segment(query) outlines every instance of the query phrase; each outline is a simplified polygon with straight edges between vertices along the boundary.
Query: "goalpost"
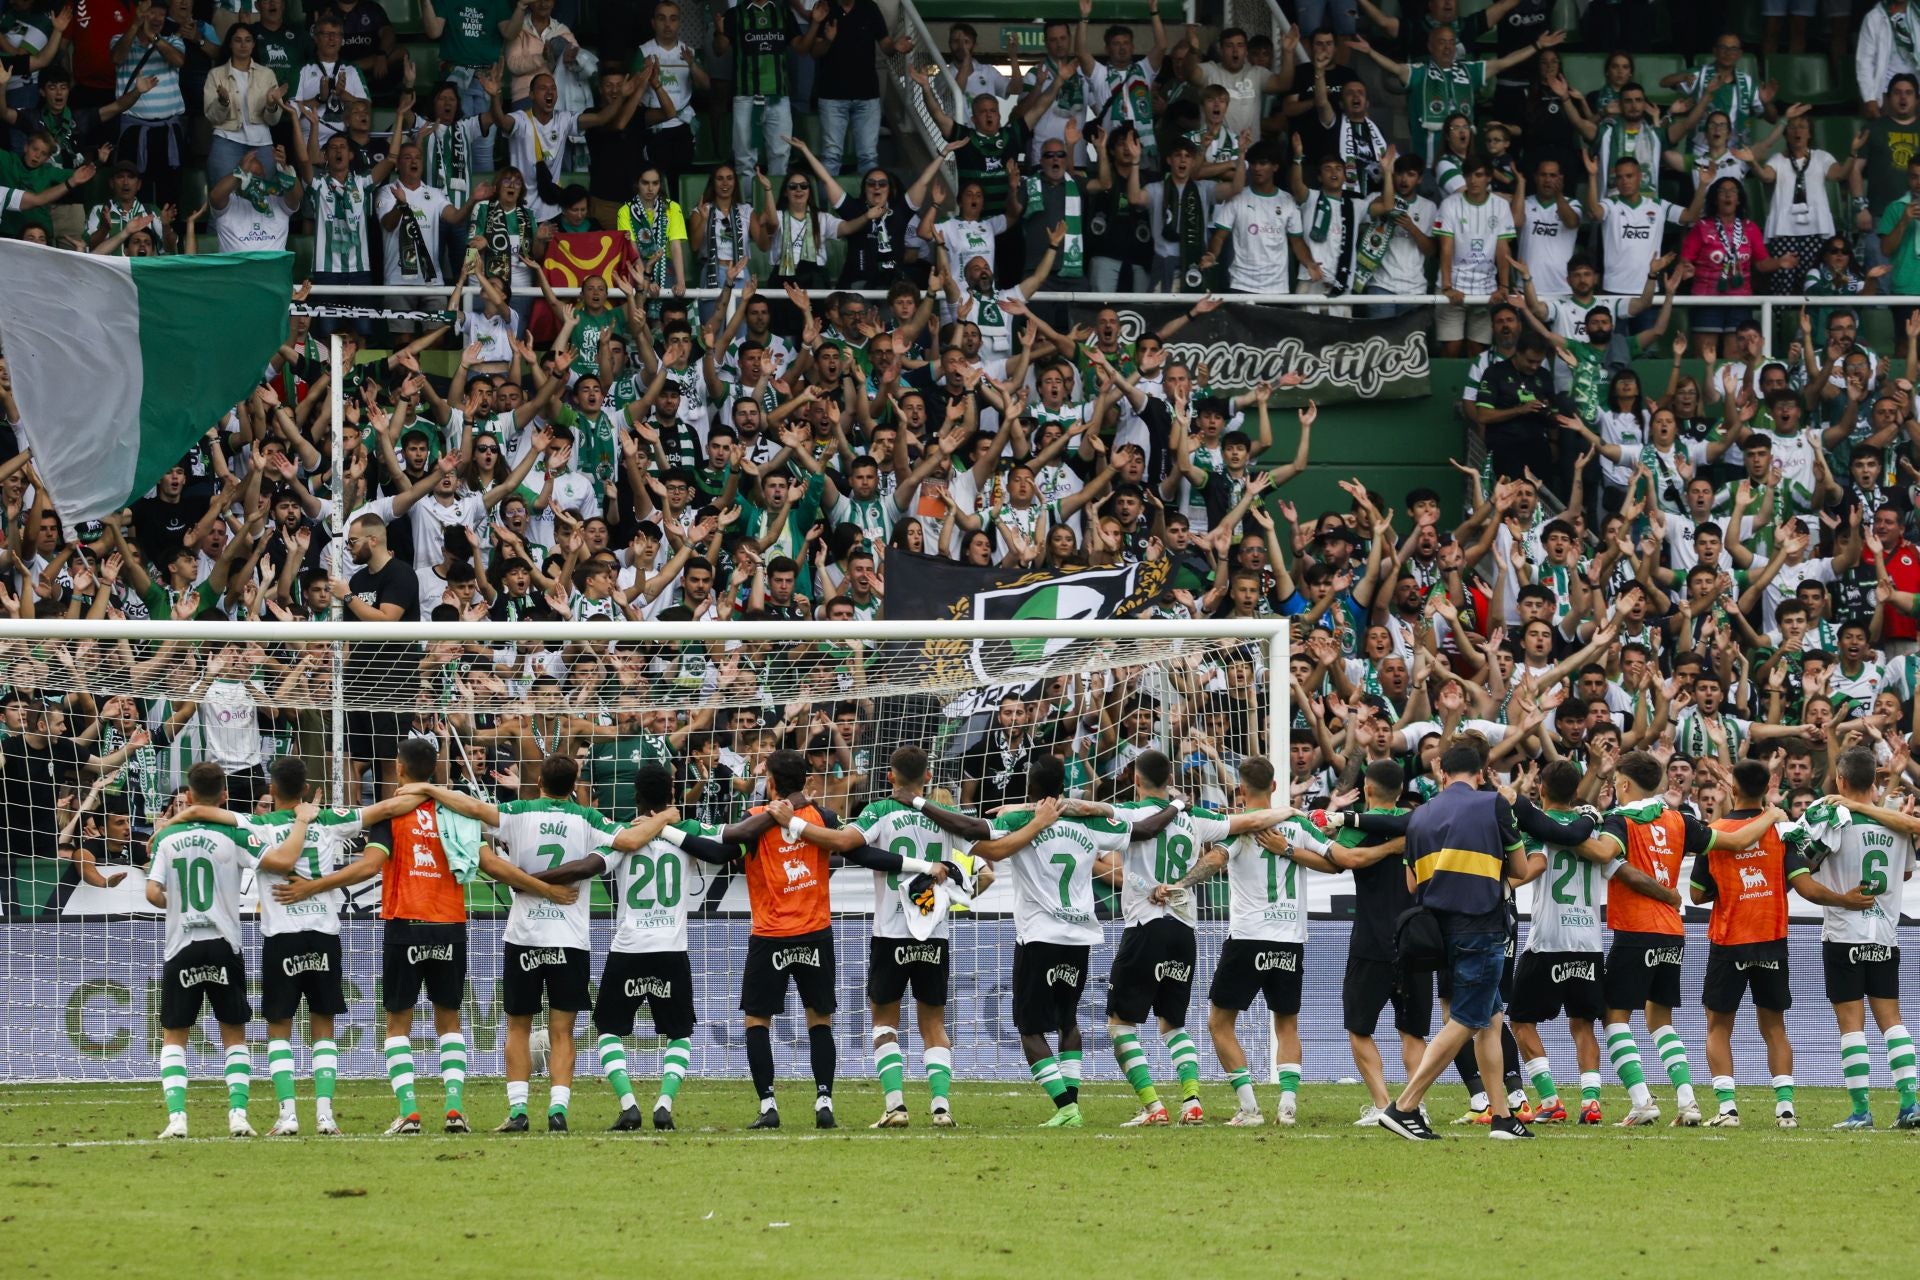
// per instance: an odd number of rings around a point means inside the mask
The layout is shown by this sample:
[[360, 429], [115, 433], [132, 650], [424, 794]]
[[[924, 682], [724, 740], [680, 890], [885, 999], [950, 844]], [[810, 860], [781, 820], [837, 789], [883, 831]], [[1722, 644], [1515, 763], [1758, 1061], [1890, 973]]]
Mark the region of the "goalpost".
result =
[[[6, 793], [7, 917], [0, 925], [0, 1080], [149, 1080], [157, 1050], [162, 923], [143, 897], [145, 840], [196, 760], [218, 759], [234, 779], [234, 807], [267, 807], [264, 765], [283, 753], [304, 757], [319, 801], [358, 806], [370, 798], [389, 761], [365, 758], [393, 733], [436, 738], [450, 783], [503, 801], [528, 794], [546, 753], [573, 752], [596, 804], [618, 821], [633, 817], [632, 770], [650, 759], [670, 764], [684, 815], [725, 824], [756, 803], [756, 764], [775, 745], [807, 752], [810, 795], [845, 818], [888, 792], [887, 757], [903, 744], [927, 750], [938, 802], [982, 808], [1023, 798], [1025, 762], [1040, 751], [1064, 755], [1073, 793], [1123, 799], [1125, 766], [1141, 751], [1158, 747], [1175, 761], [1175, 785], [1201, 805], [1231, 807], [1237, 759], [1263, 753], [1288, 777], [1288, 628], [1283, 620], [1185, 622], [1033, 619], [952, 622], [534, 623], [10, 622], [0, 627], [0, 687], [25, 692], [35, 728], [78, 738], [78, 777]], [[1011, 884], [1005, 877], [955, 920], [949, 1026], [959, 1079], [1028, 1079], [1008, 1003], [1014, 937]], [[746, 1075], [736, 999], [748, 932], [745, 885], [737, 873], [710, 868], [662, 891], [686, 900], [698, 1014], [692, 1076]], [[337, 1032], [342, 1076], [383, 1077], [377, 999], [380, 940], [377, 881], [356, 889], [341, 923], [350, 1010]], [[497, 991], [507, 891], [478, 879], [470, 887], [468, 1037], [474, 1075], [499, 1074], [504, 1026]], [[842, 1050], [856, 1063], [868, 1056], [865, 978], [875, 877], [851, 866], [832, 876]], [[1117, 890], [1100, 890], [1104, 931], [1083, 1010], [1090, 1080], [1105, 1069], [1104, 980], [1120, 931]], [[1190, 1031], [1204, 1031], [1207, 987], [1227, 926], [1222, 876], [1204, 887]], [[1329, 1066], [1346, 1059], [1337, 1014], [1338, 969], [1322, 948], [1308, 985], [1335, 993], [1325, 1050], [1307, 1051]], [[806, 1030], [797, 1015], [775, 1022], [780, 1074], [806, 1072]], [[1254, 1061], [1272, 1063], [1268, 1019], [1257, 1009], [1242, 1020], [1241, 1035]], [[605, 884], [595, 885], [594, 976], [602, 967], [612, 906]], [[111, 887], [77, 883], [73, 849], [87, 848]], [[249, 909], [245, 930], [248, 977], [257, 999], [259, 940]], [[198, 1037], [188, 1052], [195, 1071], [217, 1061], [217, 1048]], [[20, 803], [27, 795], [56, 797], [51, 815]], [[902, 1016], [903, 1050], [918, 1048], [913, 1017]], [[28, 734], [25, 748], [54, 755], [44, 736]], [[305, 1025], [296, 1023], [296, 1050], [305, 1071]], [[1172, 1077], [1156, 1043], [1155, 1073]]]

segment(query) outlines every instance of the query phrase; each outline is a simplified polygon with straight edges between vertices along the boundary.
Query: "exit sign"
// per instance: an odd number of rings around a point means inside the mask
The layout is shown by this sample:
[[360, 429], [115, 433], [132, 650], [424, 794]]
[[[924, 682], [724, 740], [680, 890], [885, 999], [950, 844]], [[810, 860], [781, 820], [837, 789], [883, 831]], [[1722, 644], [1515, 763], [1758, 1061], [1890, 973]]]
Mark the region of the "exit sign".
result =
[[1010, 26], [1002, 28], [1003, 45], [1006, 49], [1026, 53], [1040, 53], [1044, 51], [1044, 28], [1037, 26]]

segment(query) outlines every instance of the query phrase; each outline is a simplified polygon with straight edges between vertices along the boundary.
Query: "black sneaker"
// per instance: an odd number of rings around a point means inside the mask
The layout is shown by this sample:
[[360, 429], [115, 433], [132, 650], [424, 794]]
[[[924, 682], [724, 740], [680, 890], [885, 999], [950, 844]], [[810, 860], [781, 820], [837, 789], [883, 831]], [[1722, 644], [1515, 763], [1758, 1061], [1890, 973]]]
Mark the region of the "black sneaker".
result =
[[1490, 1129], [1490, 1137], [1497, 1140], [1509, 1140], [1532, 1139], [1536, 1135], [1524, 1124], [1511, 1116], [1496, 1116], [1492, 1118]]
[[774, 1130], [780, 1128], [780, 1117], [776, 1107], [762, 1111], [759, 1115], [748, 1127], [749, 1130]]
[[493, 1132], [498, 1133], [527, 1133], [530, 1129], [529, 1117], [522, 1112], [509, 1115]]
[[[654, 1108], [653, 1119], [655, 1129], [659, 1131], [674, 1131], [676, 1127], [674, 1122], [672, 1108], [662, 1106]], [[767, 1127], [778, 1127], [778, 1116], [777, 1111], [769, 1113], [774, 1117], [773, 1124]]]
[[1416, 1141], [1439, 1140], [1440, 1136], [1430, 1128], [1425, 1119], [1417, 1109], [1410, 1112], [1400, 1110], [1390, 1105], [1380, 1112], [1379, 1126], [1403, 1138]]
[[570, 1132], [565, 1112], [559, 1111], [548, 1112], [547, 1119], [547, 1132], [552, 1133], [564, 1134]]
[[838, 1125], [832, 1107], [815, 1107], [815, 1123], [817, 1129], [826, 1130], [836, 1129]]
[[626, 1132], [639, 1131], [644, 1128], [644, 1119], [637, 1105], [623, 1109], [615, 1125], [611, 1127], [610, 1132]]

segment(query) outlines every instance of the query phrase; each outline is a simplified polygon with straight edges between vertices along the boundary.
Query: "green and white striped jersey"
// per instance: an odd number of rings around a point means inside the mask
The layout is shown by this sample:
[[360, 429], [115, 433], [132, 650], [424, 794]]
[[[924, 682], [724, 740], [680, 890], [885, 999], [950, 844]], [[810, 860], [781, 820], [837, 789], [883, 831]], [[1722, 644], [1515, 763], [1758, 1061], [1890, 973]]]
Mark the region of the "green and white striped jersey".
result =
[[[869, 805], [850, 824], [861, 831], [870, 845], [908, 857], [934, 862], [947, 860], [950, 843], [956, 840], [920, 812], [887, 797]], [[902, 874], [875, 872], [873, 936], [906, 940], [914, 937], [909, 927]], [[949, 921], [943, 918], [928, 937], [942, 939], [949, 937]]]
[[[1016, 904], [1016, 939], [1020, 942], [1047, 942], [1068, 945], [1096, 945], [1102, 938], [1102, 929], [1095, 914], [1092, 873], [1100, 854], [1124, 851], [1130, 832], [1126, 824], [1093, 818], [1061, 818], [1011, 857]], [[1032, 817], [1031, 812], [1022, 810], [997, 815], [991, 823], [995, 836], [1019, 830]]]
[[[597, 852], [613, 857], [607, 847], [619, 828], [598, 811], [567, 800], [542, 798], [500, 805], [500, 823], [488, 833], [503, 845], [502, 855], [523, 871], [538, 873]], [[563, 905], [515, 890], [502, 940], [513, 945], [586, 949], [590, 946], [591, 894], [583, 890], [573, 904]]]
[[[1531, 921], [1524, 951], [1599, 953], [1605, 949], [1601, 916], [1606, 900], [1606, 883], [1623, 863], [1616, 861], [1601, 867], [1569, 850], [1527, 838], [1523, 839], [1529, 853], [1544, 853], [1548, 865], [1542, 876], [1533, 882]], [[1577, 816], [1574, 812], [1546, 809], [1546, 816], [1565, 823]]]
[[251, 829], [198, 823], [168, 825], [155, 837], [149, 877], [159, 879], [167, 896], [164, 957], [169, 960], [193, 942], [222, 939], [237, 951], [241, 949], [240, 903], [242, 878], [268, 850]]
[[370, 270], [368, 226], [370, 183], [365, 175], [349, 173], [345, 180], [337, 182], [328, 174], [316, 175], [309, 184], [310, 203], [315, 219], [314, 270], [331, 272], [364, 272]]
[[[687, 928], [691, 860], [679, 847], [659, 838], [632, 852], [603, 852], [613, 872], [616, 894], [617, 926], [609, 950], [624, 953], [663, 953], [684, 952], [688, 949]], [[687, 819], [674, 825], [685, 834], [717, 839], [720, 828]]]
[[[1255, 833], [1249, 831], [1226, 842], [1230, 903], [1229, 935], [1232, 939], [1304, 944], [1308, 930], [1302, 866], [1286, 855], [1269, 852], [1258, 844]], [[1290, 843], [1318, 853], [1326, 853], [1332, 843], [1307, 820], [1291, 819], [1280, 826]]]
[[[308, 827], [305, 844], [293, 875], [264, 872], [259, 874], [260, 924], [263, 937], [303, 931], [338, 935], [340, 928], [339, 912], [345, 898], [342, 889], [329, 890], [288, 906], [274, 900], [271, 886], [295, 878], [317, 879], [337, 869], [344, 861], [341, 854], [363, 830], [360, 810], [323, 807]], [[291, 810], [278, 810], [245, 823], [263, 843], [263, 851], [270, 851], [288, 837], [296, 819]]]
[[[1203, 809], [1188, 809], [1157, 835], [1126, 844], [1122, 901], [1125, 923], [1130, 927], [1169, 915], [1192, 926], [1198, 918], [1193, 894], [1183, 890], [1175, 892], [1166, 907], [1153, 904], [1148, 896], [1156, 886], [1175, 883], [1191, 868], [1199, 852], [1209, 845], [1222, 843], [1229, 838], [1229, 824], [1224, 818]], [[1168, 805], [1165, 799], [1147, 799], [1117, 808], [1118, 821], [1128, 824], [1145, 820]]]

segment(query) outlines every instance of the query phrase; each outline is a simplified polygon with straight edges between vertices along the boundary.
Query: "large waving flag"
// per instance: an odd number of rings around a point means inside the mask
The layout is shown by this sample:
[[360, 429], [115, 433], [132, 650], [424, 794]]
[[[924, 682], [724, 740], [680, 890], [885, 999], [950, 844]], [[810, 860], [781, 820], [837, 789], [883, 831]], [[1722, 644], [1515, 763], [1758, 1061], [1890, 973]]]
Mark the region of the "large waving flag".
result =
[[85, 255], [17, 241], [0, 241], [0, 339], [22, 416], [21, 429], [58, 513], [70, 528], [112, 514], [144, 495], [222, 415], [249, 394], [287, 334], [293, 255], [285, 253], [136, 258]]

